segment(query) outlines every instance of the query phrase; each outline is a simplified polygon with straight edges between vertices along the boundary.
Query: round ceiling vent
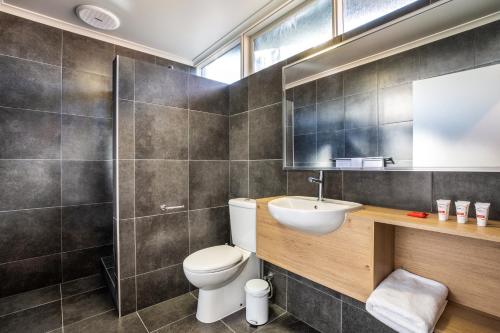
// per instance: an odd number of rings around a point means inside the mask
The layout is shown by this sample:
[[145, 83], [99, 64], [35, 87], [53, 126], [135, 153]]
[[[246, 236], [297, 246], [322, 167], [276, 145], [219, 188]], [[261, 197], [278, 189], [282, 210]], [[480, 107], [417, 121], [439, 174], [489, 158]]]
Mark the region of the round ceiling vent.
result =
[[109, 11], [99, 7], [91, 5], [79, 5], [75, 10], [78, 17], [83, 21], [89, 25], [93, 27], [105, 30], [112, 30], [117, 29], [120, 25], [120, 21], [116, 15]]

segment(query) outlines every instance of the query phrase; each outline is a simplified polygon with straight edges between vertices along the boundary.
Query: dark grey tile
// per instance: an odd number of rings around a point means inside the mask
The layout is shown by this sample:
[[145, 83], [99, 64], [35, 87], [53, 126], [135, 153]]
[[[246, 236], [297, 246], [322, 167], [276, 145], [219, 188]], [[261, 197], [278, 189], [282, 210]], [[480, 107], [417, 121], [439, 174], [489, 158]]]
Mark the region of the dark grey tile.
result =
[[121, 219], [133, 218], [135, 210], [135, 183], [134, 168], [135, 162], [132, 160], [121, 160], [116, 163], [119, 163], [119, 206], [118, 208], [119, 214], [118, 218]]
[[112, 160], [112, 119], [93, 118], [67, 115], [62, 115], [62, 158], [66, 160]]
[[112, 201], [112, 161], [62, 161], [62, 189], [63, 205], [73, 205], [93, 203], [108, 202]]
[[244, 78], [234, 83], [229, 86], [229, 114], [232, 115], [240, 113], [248, 110], [248, 79]]
[[397, 160], [412, 160], [413, 142], [413, 122], [407, 122], [390, 124], [379, 127], [379, 156], [392, 157], [396, 162], [396, 167], [398, 164]]
[[144, 273], [181, 263], [189, 253], [188, 214], [185, 212], [171, 214], [159, 215], [151, 217], [140, 218], [136, 220], [136, 257], [137, 265], [136, 270], [138, 275]]
[[60, 265], [61, 259], [60, 253], [46, 256], [33, 258], [0, 265], [0, 280], [3, 282], [0, 286], [0, 297], [10, 296], [15, 294], [56, 284], [61, 282], [61, 269]]
[[97, 332], [116, 333], [148, 333], [137, 314], [135, 313], [122, 317], [118, 317], [118, 314], [114, 311], [109, 311], [104, 314], [87, 319], [66, 327], [63, 329], [67, 333], [93, 333]]
[[125, 279], [120, 280], [120, 294], [121, 308], [120, 308], [122, 316], [135, 312], [137, 310], [136, 297], [136, 282], [135, 277]]
[[195, 68], [191, 66], [181, 63], [168, 59], [158, 57], [154, 57], [156, 58], [155, 60], [157, 65], [166, 67], [170, 70], [174, 70], [182, 72], [189, 74], [194, 74], [193, 71], [195, 72]]
[[139, 311], [139, 315], [150, 332], [151, 331], [156, 330], [186, 317], [196, 312], [197, 300], [189, 293], [187, 293], [182, 295], [144, 309]]
[[292, 272], [288, 272], [288, 280], [293, 279], [299, 282], [304, 286], [294, 285], [301, 288], [313, 288], [318, 291], [320, 291], [339, 300], [341, 299], [341, 294], [338, 292], [320, 284], [310, 280], [302, 276], [296, 274]]
[[363, 157], [378, 156], [377, 136], [378, 137], [377, 131], [377, 127], [371, 127], [367, 128], [363, 128], [350, 130], [345, 130], [345, 157]]
[[293, 88], [294, 104], [294, 108], [299, 108], [316, 103], [316, 81], [312, 81]]
[[282, 104], [280, 103], [274, 105], [249, 112], [249, 157], [251, 160], [258, 159], [282, 159], [282, 135], [283, 131], [282, 126]]
[[343, 80], [343, 76], [342, 72], [337, 74], [331, 75], [317, 80], [317, 102], [319, 103], [324, 101], [333, 99], [337, 99], [343, 96], [344, 87]]
[[259, 161], [250, 161], [249, 166], [249, 194], [250, 198], [259, 198], [268, 197], [286, 194], [286, 172], [281, 168], [283, 167], [282, 160], [263, 160]]
[[288, 191], [287, 195], [298, 196], [314, 196], [314, 197], [318, 195], [318, 185], [314, 183], [310, 183], [308, 180], [309, 177], [317, 177], [317, 172], [311, 171], [289, 171], [287, 178], [288, 186], [287, 184]]
[[432, 178], [430, 172], [403, 172], [361, 171], [345, 171], [343, 174], [343, 190], [344, 200], [357, 202], [365, 204], [402, 209], [422, 211], [429, 211], [431, 208]]
[[0, 68], [3, 68], [0, 72], [0, 99], [2, 106], [40, 110], [56, 112], [60, 112], [61, 68], [49, 65], [42, 64], [4, 56], [0, 56]]
[[[471, 202], [471, 207], [469, 211], [469, 216], [475, 216], [475, 211], [474, 202], [486, 202], [491, 203], [489, 214], [491, 219], [500, 220], [500, 198], [498, 195], [498, 191], [500, 184], [500, 173], [458, 172], [433, 172], [432, 199], [433, 212], [437, 212], [436, 199], [449, 199], [453, 201], [458, 200], [467, 200]], [[450, 214], [455, 216], [455, 204], [451, 204]]]
[[417, 50], [411, 50], [406, 52], [405, 52], [382, 59], [378, 63], [378, 83], [381, 88], [394, 85], [398, 85], [404, 83], [410, 83], [419, 78], [419, 56]]
[[192, 110], [202, 111], [226, 115], [228, 114], [229, 94], [229, 90], [226, 84], [201, 77], [193, 75], [189, 75], [189, 109]]
[[55, 65], [61, 65], [61, 53], [62, 31], [58, 29], [16, 16], [1, 12], [0, 15], [0, 29], [2, 32], [0, 35], [0, 54], [3, 54], [15, 57], [37, 61]]
[[[240, 333], [251, 333], [256, 331], [260, 328], [266, 326], [254, 326], [249, 324], [246, 320], [246, 309], [242, 309], [222, 319], [223, 322], [228, 326], [235, 332]], [[273, 321], [277, 318], [285, 313], [285, 310], [278, 306], [274, 304], [269, 304], [269, 312], [268, 323]]]
[[245, 112], [229, 117], [229, 156], [231, 160], [248, 160], [249, 156], [249, 133], [248, 112]]
[[39, 112], [18, 109], [4, 108], [0, 108], [0, 158], [5, 159], [56, 159], [60, 158], [60, 141], [61, 137], [60, 124], [60, 115], [55, 113]]
[[63, 67], [72, 68], [103, 75], [112, 76], [112, 64], [114, 57], [114, 45], [88, 37], [65, 31], [63, 33], [63, 57], [62, 61]]
[[54, 330], [61, 327], [61, 309], [60, 300], [26, 310], [14, 313], [4, 317], [0, 317], [0, 329], [2, 332], [17, 333], [29, 332], [36, 333], [42, 333]]
[[135, 167], [135, 179], [136, 183], [135, 188], [136, 217], [163, 213], [159, 207], [163, 204], [170, 206], [179, 206], [183, 205], [185, 207], [177, 210], [187, 210], [188, 204], [188, 161], [144, 160], [136, 160]]
[[78, 279], [69, 281], [61, 284], [62, 297], [67, 297], [86, 292], [102, 288], [105, 286], [105, 282], [101, 273], [93, 275]]
[[343, 303], [342, 306], [342, 332], [351, 333], [385, 333], [396, 332], [376, 319], [368, 313], [350, 305]]
[[293, 121], [294, 131], [294, 135], [302, 135], [315, 133], [317, 130], [317, 120], [316, 109], [316, 105], [310, 105], [308, 106], [294, 109], [294, 117]]
[[143, 62], [136, 61], [135, 66], [135, 100], [138, 101], [182, 108], [187, 109], [188, 105], [188, 91], [187, 74], [177, 71], [169, 70], [168, 68]]
[[496, 62], [500, 60], [500, 22], [496, 21], [474, 30], [474, 37], [475, 61], [476, 65], [480, 65], [488, 63]]
[[135, 136], [134, 125], [135, 127], [134, 103], [130, 101], [120, 100], [119, 103], [119, 113], [118, 117], [114, 116], [114, 121], [118, 120], [118, 133], [115, 134], [118, 136], [118, 142], [119, 158], [124, 159], [135, 159]]
[[187, 160], [188, 156], [188, 111], [184, 109], [139, 103], [135, 103], [135, 150], [136, 158], [141, 159], [168, 159]]
[[344, 112], [344, 99], [338, 99], [336, 100], [332, 100], [317, 104], [317, 130], [318, 132], [343, 130], [345, 117]]
[[[303, 333], [311, 333], [318, 332], [313, 328], [296, 318], [292, 314], [286, 313], [272, 322], [267, 324], [259, 329], [259, 333], [282, 333], [286, 332]], [[333, 330], [328, 330], [323, 332], [336, 332], [335, 328], [334, 326]]]
[[0, 188], [3, 188], [0, 192], [0, 210], [11, 210], [27, 208], [60, 206], [60, 162], [51, 160], [35, 160], [0, 160]]
[[290, 278], [288, 280], [288, 290], [287, 309], [290, 313], [319, 331], [324, 332], [341, 332], [341, 306], [342, 302], [338, 299], [334, 297], [307, 286]]
[[42, 305], [47, 303], [57, 301], [61, 299], [59, 284], [51, 286], [11, 296], [10, 297], [0, 298], [0, 317], [16, 312], [27, 309]]
[[267, 269], [272, 270], [276, 272], [280, 273], [286, 276], [288, 274], [287, 270], [279, 266], [278, 266], [266, 261], [264, 261], [264, 268]]
[[350, 96], [345, 99], [345, 128], [350, 129], [366, 127], [372, 126], [376, 126], [378, 121], [377, 118], [377, 94], [373, 92]]
[[203, 112], [189, 111], [189, 156], [191, 160], [224, 160], [228, 159], [229, 153], [229, 144], [228, 139], [229, 125], [229, 121], [228, 117]]
[[115, 76], [118, 75], [118, 98], [123, 99], [130, 100], [134, 100], [135, 78], [135, 61], [129, 58], [121, 56], [117, 56], [118, 64], [116, 68]]
[[341, 171], [329, 171], [324, 174], [325, 179], [325, 183], [324, 188], [326, 198], [342, 200], [343, 198], [342, 192], [343, 190], [343, 175]]
[[377, 63], [373, 62], [354, 68], [343, 73], [344, 83], [344, 95], [346, 96], [363, 93], [373, 90], [377, 88]]
[[63, 82], [62, 91], [62, 113], [69, 114], [86, 116], [111, 118], [112, 114], [112, 82], [110, 77], [64, 68], [62, 78]]
[[341, 130], [342, 131], [326, 132], [322, 132], [317, 134], [317, 161], [324, 163], [332, 163], [332, 159], [345, 157], [345, 131]]
[[282, 99], [282, 67], [285, 62], [281, 62], [262, 70], [248, 77], [248, 98], [249, 110], [280, 102]]
[[115, 308], [107, 288], [102, 288], [100, 289], [77, 295], [68, 297], [63, 299], [62, 302], [64, 326], [70, 325], [71, 324]]
[[315, 163], [317, 160], [316, 148], [317, 140], [316, 134], [310, 134], [306, 135], [302, 135], [294, 136], [293, 146], [294, 150], [294, 163]]
[[154, 64], [156, 61], [155, 56], [150, 54], [138, 51], [132, 49], [117, 45], [115, 45], [115, 55], [117, 55], [140, 61], [152, 63]]
[[363, 311], [365, 311], [365, 303], [357, 300], [346, 295], [342, 294], [341, 297], [342, 302], [346, 303], [350, 305], [358, 308]]
[[244, 197], [244, 198], [249, 196], [248, 181], [248, 171], [249, 161], [230, 161], [230, 192], [229, 194], [230, 198], [237, 198]]
[[412, 84], [406, 84], [383, 89], [379, 90], [379, 123], [382, 124], [409, 121], [413, 119], [413, 107]]
[[87, 205], [66, 207], [62, 208], [62, 245], [63, 251], [68, 251], [104, 245], [112, 243], [112, 204]]
[[287, 304], [286, 300], [287, 296], [287, 273], [285, 270], [284, 274], [281, 269], [276, 270], [266, 265], [264, 268], [264, 275], [274, 274], [271, 281], [273, 288], [273, 296], [270, 300], [270, 302], [275, 304], [284, 309], [286, 309]]
[[420, 78], [426, 78], [450, 73], [470, 68], [474, 66], [474, 51], [473, 32], [470, 31], [446, 38], [423, 46], [419, 48], [420, 60]]
[[135, 266], [136, 262], [135, 223], [134, 219], [130, 219], [128, 220], [121, 220], [119, 228], [119, 243], [120, 265], [120, 278], [127, 278], [135, 275], [136, 268]]
[[219, 207], [217, 208], [213, 208], [190, 211], [189, 219], [190, 241], [190, 253], [206, 248], [217, 245], [221, 245], [229, 243], [230, 233], [229, 212], [228, 207]]
[[24, 210], [0, 213], [0, 263], [58, 253], [62, 250], [60, 242], [61, 232], [60, 228], [61, 220], [60, 208], [48, 208], [44, 209]]
[[64, 282], [99, 273], [101, 270], [101, 265], [100, 258], [112, 255], [112, 244], [104, 246], [62, 253], [63, 277]]
[[217, 321], [209, 324], [201, 322], [196, 319], [195, 315], [191, 315], [179, 321], [165, 327], [157, 331], [159, 333], [189, 332], [192, 333], [231, 333], [232, 331], [225, 326], [221, 321]]
[[229, 183], [229, 161], [191, 161], [189, 164], [189, 209], [195, 209], [222, 206], [227, 204]]
[[138, 310], [175, 297], [187, 293], [189, 290], [189, 283], [184, 274], [182, 265], [177, 265], [171, 267], [155, 271], [137, 276], [137, 306]]

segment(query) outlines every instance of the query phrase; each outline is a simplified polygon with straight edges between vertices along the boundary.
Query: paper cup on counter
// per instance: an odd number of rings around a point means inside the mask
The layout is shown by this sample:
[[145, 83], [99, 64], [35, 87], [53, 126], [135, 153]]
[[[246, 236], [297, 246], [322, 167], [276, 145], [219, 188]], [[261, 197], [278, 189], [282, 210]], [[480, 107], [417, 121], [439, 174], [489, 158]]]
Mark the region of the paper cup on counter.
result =
[[455, 203], [456, 209], [457, 221], [458, 223], [463, 224], [467, 223], [468, 219], [468, 215], [470, 203], [469, 201], [456, 201]]
[[450, 205], [451, 201], [449, 200], [439, 199], [438, 201], [437, 199], [438, 217], [439, 221], [447, 221], [449, 217], [449, 213]]
[[486, 203], [476, 202], [475, 205], [476, 213], [477, 225], [483, 227], [487, 225], [489, 212], [490, 204], [491, 203]]

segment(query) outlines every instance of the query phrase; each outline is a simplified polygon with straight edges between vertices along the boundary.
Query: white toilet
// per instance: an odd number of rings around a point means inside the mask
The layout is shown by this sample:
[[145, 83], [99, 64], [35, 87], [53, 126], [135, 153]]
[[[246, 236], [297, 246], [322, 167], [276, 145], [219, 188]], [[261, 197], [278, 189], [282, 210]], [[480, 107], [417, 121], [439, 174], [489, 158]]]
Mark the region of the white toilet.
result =
[[240, 198], [229, 200], [230, 220], [232, 240], [235, 246], [224, 245], [214, 246], [197, 251], [186, 258], [183, 263], [184, 272], [188, 280], [199, 289], [197, 312], [196, 316], [199, 321], [206, 323], [211, 323], [219, 320], [239, 310], [245, 306], [245, 283], [249, 280], [259, 278], [260, 261], [256, 256], [256, 201], [251, 199]]

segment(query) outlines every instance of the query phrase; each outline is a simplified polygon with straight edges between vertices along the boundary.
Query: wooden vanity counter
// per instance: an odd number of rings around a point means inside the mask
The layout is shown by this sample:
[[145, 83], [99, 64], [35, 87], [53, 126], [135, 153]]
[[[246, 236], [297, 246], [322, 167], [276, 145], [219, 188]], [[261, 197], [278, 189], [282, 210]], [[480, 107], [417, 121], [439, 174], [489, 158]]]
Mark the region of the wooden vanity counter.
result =
[[323, 235], [308, 234], [288, 228], [274, 220], [268, 210], [267, 203], [274, 198], [257, 199], [257, 257], [363, 302], [382, 280], [396, 268], [401, 267], [411, 272], [444, 283], [449, 289], [449, 305], [436, 327], [436, 332], [500, 332], [500, 221], [491, 221], [487, 227], [477, 227], [472, 218], [468, 224], [458, 224], [452, 216], [448, 222], [440, 222], [434, 213], [423, 219], [406, 216], [408, 211], [369, 206], [347, 214], [346, 221], [343, 226], [334, 232]]

